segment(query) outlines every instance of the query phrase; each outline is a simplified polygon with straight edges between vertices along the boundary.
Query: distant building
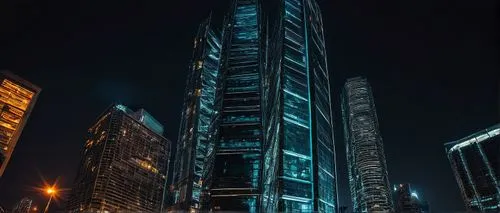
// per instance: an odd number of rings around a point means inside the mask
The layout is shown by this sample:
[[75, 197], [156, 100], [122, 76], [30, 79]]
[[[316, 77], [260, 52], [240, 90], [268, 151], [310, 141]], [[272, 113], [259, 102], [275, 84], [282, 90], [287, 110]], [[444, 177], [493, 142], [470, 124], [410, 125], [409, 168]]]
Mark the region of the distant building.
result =
[[429, 208], [428, 203], [420, 198], [419, 197], [417, 192], [411, 189], [410, 184], [395, 184], [393, 194], [394, 199], [395, 211], [397, 213], [429, 213]]
[[14, 207], [12, 211], [12, 213], [29, 213], [31, 209], [32, 203], [33, 202], [32, 199], [28, 198], [24, 197], [26, 198], [21, 199]]
[[367, 80], [361, 77], [347, 79], [342, 94], [342, 110], [347, 157], [349, 181], [351, 196], [353, 207], [353, 212], [359, 213], [386, 212], [393, 212], [393, 206], [383, 145], [382, 138], [379, 131], [379, 127], [374, 100], [371, 88]]
[[143, 109], [133, 111], [123, 105], [112, 106], [102, 114], [88, 132], [88, 137], [84, 147], [81, 164], [68, 201], [67, 208], [68, 212], [135, 212], [154, 213], [161, 212], [168, 168], [168, 164], [170, 153], [170, 142], [162, 136], [164, 130], [162, 125]]
[[20, 136], [31, 112], [34, 106], [41, 89], [37, 86], [19, 77], [8, 71], [1, 71], [0, 74], [0, 177], [2, 176], [5, 170]]
[[480, 131], [459, 140], [444, 144], [446, 152], [466, 206], [468, 210], [476, 212], [500, 212], [500, 123], [488, 128]]
[[215, 121], [217, 115], [216, 100], [216, 93], [219, 86], [219, 78], [220, 74], [219, 67], [221, 46], [220, 39], [220, 33], [212, 28], [210, 17], [199, 26], [197, 34], [194, 40], [193, 58], [188, 73], [186, 90], [184, 96], [184, 101], [176, 153], [174, 164], [174, 205], [169, 209], [187, 211], [191, 209], [195, 210], [200, 208], [201, 196], [205, 180], [207, 175], [206, 171], [207, 157], [208, 153], [214, 149], [214, 139], [212, 139], [212, 127]]

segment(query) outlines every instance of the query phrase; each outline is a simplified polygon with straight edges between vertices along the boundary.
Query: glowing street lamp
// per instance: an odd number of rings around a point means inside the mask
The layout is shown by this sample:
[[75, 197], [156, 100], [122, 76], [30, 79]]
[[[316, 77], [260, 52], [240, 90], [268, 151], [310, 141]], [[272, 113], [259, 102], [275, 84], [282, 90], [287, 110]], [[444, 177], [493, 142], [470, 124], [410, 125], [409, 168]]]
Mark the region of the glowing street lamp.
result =
[[44, 191], [49, 197], [49, 199], [47, 203], [45, 208], [44, 213], [47, 213], [51, 202], [53, 197], [55, 197], [57, 195], [58, 191], [55, 185], [51, 186], [49, 186], [45, 187]]

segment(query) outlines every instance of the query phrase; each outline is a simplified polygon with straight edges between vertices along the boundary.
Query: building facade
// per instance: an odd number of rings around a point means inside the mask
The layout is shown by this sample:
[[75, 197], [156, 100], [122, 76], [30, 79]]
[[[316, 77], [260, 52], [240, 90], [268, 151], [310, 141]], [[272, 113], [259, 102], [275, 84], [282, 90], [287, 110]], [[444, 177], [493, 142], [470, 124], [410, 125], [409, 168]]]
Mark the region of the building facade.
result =
[[33, 200], [29, 198], [25, 197], [26, 198], [22, 198], [14, 207], [12, 211], [12, 213], [30, 213], [32, 210], [31, 205], [32, 207]]
[[162, 136], [164, 130], [162, 125], [143, 109], [133, 111], [123, 105], [115, 104], [105, 111], [88, 131], [88, 137], [83, 150], [81, 163], [67, 204], [67, 211], [72, 212], [148, 212], [153, 213], [160, 212], [162, 208], [170, 151], [170, 142]]
[[459, 187], [467, 209], [476, 212], [500, 212], [500, 123], [488, 128], [480, 131], [459, 140], [445, 144], [446, 152]]
[[182, 114], [174, 168], [174, 204], [170, 209], [177, 210], [182, 210], [199, 209], [201, 204], [202, 194], [207, 177], [206, 165], [211, 163], [207, 157], [214, 148], [214, 142], [212, 130], [218, 113], [216, 98], [216, 93], [219, 87], [220, 49], [221, 51], [220, 33], [212, 28], [210, 17], [199, 26], [197, 34], [194, 41], [194, 46], [193, 57], [187, 79], [187, 84], [184, 96], [184, 104]]
[[395, 209], [395, 213], [429, 213], [429, 208], [428, 203], [422, 200], [418, 195], [416, 191], [412, 190], [410, 184], [395, 184], [393, 194]]
[[[201, 146], [188, 141], [200, 136], [186, 131], [194, 127], [199, 111], [188, 116], [187, 105], [197, 101], [186, 100], [182, 118], [179, 146], [176, 162], [203, 162], [201, 178], [188, 181], [191, 186], [197, 185], [202, 190], [195, 193], [194, 187], [184, 196], [197, 195], [199, 199], [189, 205], [198, 202], [200, 209], [214, 211], [275, 212], [303, 211], [337, 212], [335, 153], [328, 67], [326, 61], [326, 52], [322, 19], [319, 5], [313, 0], [276, 0], [270, 1], [248, 0], [232, 0], [224, 20], [221, 41], [219, 82], [205, 86], [216, 91], [211, 107], [213, 113], [207, 135], [214, 140], [207, 140], [207, 146]], [[175, 178], [181, 181], [182, 171], [183, 166], [176, 164]], [[188, 86], [185, 97], [188, 97], [193, 83], [188, 80]], [[202, 152], [185, 154], [190, 150], [195, 150], [202, 147]], [[205, 157], [198, 161], [193, 156]], [[177, 192], [181, 201], [183, 194]], [[189, 155], [189, 159], [182, 159]]]
[[346, 146], [349, 181], [352, 202], [353, 208], [353, 212], [361, 213], [384, 212], [393, 212], [393, 206], [383, 145], [382, 138], [380, 134], [378, 120], [372, 90], [366, 78], [357, 77], [348, 79], [345, 84], [341, 95], [343, 123], [344, 123], [344, 134]]
[[41, 89], [35, 85], [19, 77], [8, 71], [2, 71], [0, 74], [0, 149], [0, 177], [2, 176], [11, 157], [22, 131], [35, 104], [38, 96], [41, 91]]
[[337, 212], [336, 176], [333, 133], [333, 117], [331, 107], [329, 75], [326, 59], [326, 52], [321, 11], [316, 1], [312, 0], [281, 0], [267, 5], [269, 23], [268, 58], [264, 84], [264, 124], [265, 130], [263, 188], [263, 212]]
[[221, 69], [223, 77], [221, 95], [221, 114], [214, 135], [217, 139], [215, 155], [208, 157], [214, 159], [210, 172], [209, 189], [207, 204], [208, 208], [215, 211], [234, 211], [257, 212], [260, 207], [261, 191], [262, 151], [263, 136], [262, 117], [262, 74], [264, 67], [264, 56], [261, 9], [260, 1], [256, 0], [233, 0], [224, 21], [223, 27]]

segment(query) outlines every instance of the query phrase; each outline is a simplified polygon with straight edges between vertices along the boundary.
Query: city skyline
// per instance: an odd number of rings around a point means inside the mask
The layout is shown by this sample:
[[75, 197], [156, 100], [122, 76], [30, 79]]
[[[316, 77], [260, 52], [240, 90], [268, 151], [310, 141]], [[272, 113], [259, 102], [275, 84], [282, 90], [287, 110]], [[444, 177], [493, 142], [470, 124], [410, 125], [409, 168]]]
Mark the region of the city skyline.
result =
[[[41, 16], [35, 13], [21, 19], [19, 27], [12, 30], [25, 36], [17, 38], [12, 32], [5, 35], [16, 42], [6, 45], [8, 51], [2, 51], [0, 67], [12, 70], [19, 75], [41, 86], [47, 94], [35, 108], [13, 158], [12, 165], [0, 181], [0, 189], [18, 198], [10, 198], [0, 194], [2, 205], [9, 206], [29, 192], [28, 188], [40, 180], [36, 174], [52, 179], [61, 176], [66, 187], [71, 180], [77, 160], [72, 156], [79, 151], [86, 129], [92, 122], [92, 117], [111, 102], [119, 101], [128, 104], [139, 104], [151, 110], [152, 114], [160, 114], [160, 120], [167, 125], [167, 138], [175, 141], [183, 91], [186, 66], [190, 57], [193, 37], [197, 24], [208, 15], [207, 9], [212, 3], [199, 3], [205, 9], [191, 8], [200, 14], [189, 17], [174, 12], [187, 23], [177, 24], [169, 20], [174, 16], [160, 10], [161, 6], [145, 3], [140, 10], [129, 5], [118, 9], [110, 15], [105, 15], [101, 9], [92, 9], [97, 19], [105, 20], [94, 28], [89, 20], [71, 16], [64, 22], [51, 22], [66, 12], [45, 8], [39, 10], [56, 12], [48, 18], [42, 18], [33, 25], [24, 25], [31, 18]], [[493, 59], [488, 58], [496, 53], [484, 46], [462, 45], [462, 39], [450, 34], [444, 43], [438, 44], [443, 38], [422, 36], [423, 47], [410, 43], [411, 37], [392, 41], [397, 34], [381, 27], [381, 32], [371, 32], [369, 24], [356, 22], [355, 18], [325, 2], [321, 2], [326, 11], [325, 16], [327, 46], [330, 72], [333, 76], [333, 102], [339, 103], [339, 84], [348, 77], [367, 75], [373, 85], [384, 140], [389, 143], [385, 148], [391, 182], [411, 182], [422, 189], [433, 207], [435, 201], [440, 209], [463, 209], [458, 189], [442, 151], [442, 143], [458, 138], [466, 132], [473, 132], [497, 122], [496, 96]], [[167, 31], [158, 30], [162, 21], [180, 29], [175, 42], [169, 41]], [[398, 26], [399, 21], [390, 21], [382, 15], [372, 21], [377, 26]], [[51, 122], [59, 122], [62, 130], [50, 140], [43, 134], [50, 131]], [[485, 38], [482, 42], [492, 42], [491, 38], [481, 33], [476, 34], [466, 31], [459, 31], [459, 35], [472, 35], [474, 41]], [[51, 36], [58, 26], [63, 26], [73, 37]], [[450, 44], [455, 44], [468, 51], [448, 52], [443, 49]], [[410, 22], [402, 29], [410, 31], [414, 28], [410, 14], [401, 19]], [[447, 197], [439, 196], [436, 188], [442, 186], [450, 192]], [[402, 158], [398, 156], [399, 150], [410, 148], [415, 151]], [[23, 171], [31, 171], [32, 177], [15, 178], [16, 174]], [[443, 178], [435, 179], [424, 175], [422, 171], [439, 174]], [[338, 108], [333, 110], [337, 133], [339, 124]], [[344, 187], [341, 191], [341, 205], [348, 203]], [[460, 74], [455, 70], [474, 70], [474, 76]], [[420, 167], [409, 169], [403, 167], [419, 161]], [[489, 56], [480, 58], [470, 53], [478, 51]], [[409, 55], [397, 55], [404, 47], [408, 48]], [[148, 10], [150, 14], [140, 18], [133, 16]], [[343, 2], [348, 11], [355, 10], [353, 6]], [[370, 44], [363, 40], [371, 36], [375, 37]], [[135, 17], [118, 21], [114, 17]], [[56, 170], [52, 165], [58, 162], [63, 162]], [[342, 135], [338, 133], [335, 137], [338, 144]], [[375, 12], [366, 8], [361, 8], [365, 13]], [[344, 26], [348, 20], [355, 28]], [[124, 24], [105, 28], [115, 22]], [[127, 10], [132, 10], [132, 16], [125, 16]], [[364, 29], [367, 35], [354, 33]], [[340, 150], [337, 159], [345, 159]], [[22, 13], [30, 14], [28, 9], [21, 9]], [[452, 24], [448, 29], [461, 29]], [[405, 129], [401, 124], [411, 121]], [[169, 47], [178, 52], [170, 54]], [[460, 23], [452, 16], [452, 23]], [[82, 27], [83, 31], [75, 30], [76, 26]], [[345, 178], [345, 174], [341, 174], [340, 182]], [[104, 4], [104, 9], [113, 6]], [[339, 171], [346, 172], [342, 165]], [[389, 44], [383, 48], [378, 44]], [[150, 85], [161, 85], [158, 89]], [[25, 158], [15, 156], [33, 156]]]

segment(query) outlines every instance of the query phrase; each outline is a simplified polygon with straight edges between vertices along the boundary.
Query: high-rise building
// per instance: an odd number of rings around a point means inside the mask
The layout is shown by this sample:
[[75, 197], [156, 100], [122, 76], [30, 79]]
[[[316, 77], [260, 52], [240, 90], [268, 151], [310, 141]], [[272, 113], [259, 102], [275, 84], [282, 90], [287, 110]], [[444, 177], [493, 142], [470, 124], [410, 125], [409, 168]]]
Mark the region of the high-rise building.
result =
[[0, 149], [0, 177], [2, 176], [12, 155], [14, 149], [31, 112], [34, 106], [41, 89], [35, 85], [19, 77], [8, 71], [1, 71], [0, 74]]
[[345, 84], [342, 93], [342, 111], [347, 158], [349, 181], [353, 211], [357, 213], [388, 212], [393, 212], [393, 206], [383, 145], [382, 138], [380, 134], [378, 120], [372, 90], [366, 78], [357, 77], [348, 79]]
[[[278, 0], [270, 1], [250, 0], [233, 0], [224, 21], [221, 42], [219, 81], [215, 81], [211, 84], [196, 84], [188, 80], [184, 105], [175, 174], [177, 180], [188, 180], [185, 192], [180, 184], [176, 184], [177, 200], [189, 200], [187, 206], [196, 208], [196, 204], [200, 204], [202, 209], [216, 211], [264, 212], [295, 211], [337, 212], [336, 176], [330, 91], [322, 18], [319, 6], [314, 0]], [[210, 105], [205, 105], [206, 112], [192, 111], [189, 106], [198, 106], [199, 100], [189, 95], [197, 87], [203, 97], [203, 89], [216, 90], [215, 97], [210, 96]], [[204, 112], [206, 116], [207, 129], [202, 132], [195, 127], [200, 120], [198, 116]], [[195, 46], [194, 63], [206, 64]], [[205, 72], [217, 72], [213, 68], [188, 79], [196, 79]], [[213, 40], [204, 34], [205, 41]], [[203, 143], [191, 142], [202, 139]], [[189, 166], [188, 162], [194, 164], [200, 166]]]
[[67, 207], [69, 212], [147, 212], [154, 213], [161, 212], [168, 168], [170, 149], [170, 142], [162, 136], [164, 129], [162, 125], [143, 109], [133, 111], [124, 105], [116, 104], [106, 110], [89, 130], [87, 140], [85, 144], [79, 169], [68, 202]]
[[262, 93], [262, 75], [264, 68], [264, 50], [263, 45], [265, 40], [262, 31], [262, 15], [259, 0], [233, 0], [224, 21], [222, 43], [221, 68], [222, 73], [221, 110], [220, 118], [214, 134], [217, 139], [216, 151], [213, 156], [214, 160], [210, 170], [209, 191], [207, 201], [207, 208], [217, 211], [229, 210], [234, 211], [257, 212], [260, 206], [261, 192], [262, 151], [263, 136], [261, 99]]
[[22, 198], [14, 207], [12, 211], [12, 213], [27, 213], [31, 212], [31, 208], [33, 200], [29, 198], [25, 197], [26, 198]]
[[478, 212], [500, 212], [500, 123], [488, 128], [477, 132], [462, 139], [445, 144], [446, 152], [466, 206], [469, 211]]
[[279, 0], [267, 5], [269, 25], [268, 32], [267, 70], [264, 76], [264, 131], [265, 141], [264, 146], [263, 201], [262, 206], [263, 212], [337, 212], [336, 172], [335, 163], [335, 150], [333, 132], [333, 116], [331, 108], [330, 79], [327, 64], [325, 43], [321, 9], [315, 0]]
[[410, 184], [395, 184], [393, 194], [395, 209], [396, 213], [429, 213], [429, 207], [426, 201], [419, 197], [417, 192], [411, 189]]
[[214, 149], [214, 143], [212, 129], [217, 114], [216, 103], [216, 94], [219, 83], [219, 69], [221, 44], [220, 39], [220, 33], [212, 28], [211, 19], [210, 17], [199, 26], [197, 34], [194, 40], [194, 46], [193, 57], [187, 79], [187, 84], [184, 96], [184, 104], [182, 114], [174, 166], [174, 204], [170, 209], [181, 210], [199, 209], [202, 190], [206, 179], [206, 165], [210, 163], [207, 157], [208, 153]]

